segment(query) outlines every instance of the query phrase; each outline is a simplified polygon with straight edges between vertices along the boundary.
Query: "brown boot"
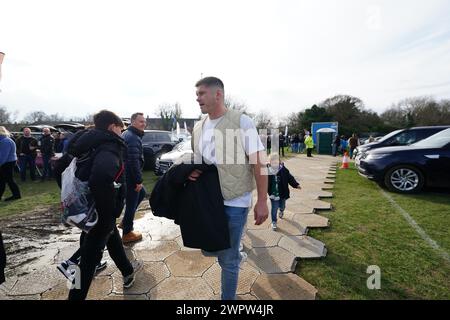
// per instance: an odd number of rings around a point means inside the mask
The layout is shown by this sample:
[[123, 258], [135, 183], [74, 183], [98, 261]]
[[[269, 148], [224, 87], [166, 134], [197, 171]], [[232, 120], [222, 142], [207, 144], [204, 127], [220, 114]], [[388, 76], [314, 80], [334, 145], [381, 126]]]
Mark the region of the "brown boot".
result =
[[128, 233], [124, 235], [123, 234], [122, 240], [124, 244], [128, 243], [135, 242], [142, 240], [142, 234], [138, 232], [134, 231], [132, 231]]

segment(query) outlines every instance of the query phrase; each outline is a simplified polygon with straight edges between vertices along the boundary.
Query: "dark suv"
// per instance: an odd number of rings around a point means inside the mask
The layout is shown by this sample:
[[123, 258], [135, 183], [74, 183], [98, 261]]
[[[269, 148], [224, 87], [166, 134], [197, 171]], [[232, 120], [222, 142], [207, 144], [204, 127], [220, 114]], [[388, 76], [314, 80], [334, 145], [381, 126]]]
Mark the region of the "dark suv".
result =
[[144, 158], [145, 162], [144, 167], [146, 169], [154, 169], [155, 165], [156, 158], [167, 152], [171, 151], [176, 143], [172, 141], [172, 133], [169, 131], [145, 130], [144, 135], [142, 139], [143, 147]]
[[356, 157], [359, 157], [370, 150], [383, 147], [398, 146], [402, 146], [409, 145], [429, 137], [445, 129], [450, 128], [450, 124], [446, 126], [437, 126], [417, 127], [402, 129], [397, 130], [390, 133], [383, 137], [379, 140], [375, 142], [365, 144], [357, 147], [355, 153]]
[[411, 193], [420, 191], [424, 186], [450, 188], [450, 129], [446, 129], [428, 138], [408, 146], [379, 148], [368, 152], [356, 159], [355, 163], [360, 174], [372, 180], [377, 181], [380, 185], [385, 186], [391, 191], [403, 193]]

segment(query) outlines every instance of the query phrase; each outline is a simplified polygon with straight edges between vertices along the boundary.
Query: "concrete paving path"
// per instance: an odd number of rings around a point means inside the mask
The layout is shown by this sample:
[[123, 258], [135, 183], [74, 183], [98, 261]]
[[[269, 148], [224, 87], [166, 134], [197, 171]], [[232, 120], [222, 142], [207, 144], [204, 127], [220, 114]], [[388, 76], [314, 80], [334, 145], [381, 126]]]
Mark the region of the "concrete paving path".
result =
[[[282, 299], [286, 300], [315, 299], [317, 289], [294, 273], [296, 264], [303, 259], [324, 258], [327, 252], [325, 244], [308, 236], [308, 230], [312, 228], [325, 228], [330, 225], [327, 218], [317, 213], [317, 210], [331, 210], [331, 204], [325, 200], [331, 198], [336, 168], [336, 158], [318, 155], [308, 159], [303, 154], [289, 159], [285, 162], [291, 173], [301, 182], [302, 190], [291, 189], [291, 197], [288, 201], [284, 217], [278, 220], [278, 231], [271, 231], [270, 218], [260, 226], [254, 226], [253, 211], [250, 210], [246, 231], [242, 241], [243, 249], [247, 256], [241, 265], [237, 296], [243, 300], [266, 299]], [[91, 286], [88, 299], [138, 300], [191, 299], [220, 299], [220, 268], [215, 258], [202, 256], [201, 251], [184, 247], [178, 226], [169, 220], [153, 216], [146, 200], [141, 207], [134, 229], [144, 233], [143, 241], [126, 247], [126, 251], [131, 259], [142, 259], [145, 267], [137, 274], [135, 286], [127, 290], [122, 288], [122, 277], [105, 250], [104, 258], [108, 261], [108, 267], [97, 275]], [[15, 268], [7, 270], [7, 282], [0, 286], [0, 299], [66, 299], [68, 294], [67, 283], [56, 267], [59, 262], [69, 257], [78, 247], [78, 233], [76, 229], [62, 229], [55, 224], [56, 233], [36, 244], [30, 237], [21, 241], [13, 237], [8, 237], [8, 231], [15, 227], [14, 222], [10, 222], [5, 228], [6, 245], [10, 247], [15, 246], [17, 250], [12, 259]], [[30, 247], [36, 246], [37, 250], [25, 250]], [[22, 216], [23, 222], [31, 219]]]

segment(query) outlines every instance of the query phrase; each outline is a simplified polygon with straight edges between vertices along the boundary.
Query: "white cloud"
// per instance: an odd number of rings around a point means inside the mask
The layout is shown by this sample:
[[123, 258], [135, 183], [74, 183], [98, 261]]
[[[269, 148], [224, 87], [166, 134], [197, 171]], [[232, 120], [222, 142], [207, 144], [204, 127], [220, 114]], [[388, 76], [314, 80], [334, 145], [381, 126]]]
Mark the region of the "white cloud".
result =
[[6, 52], [1, 87], [0, 104], [24, 113], [37, 109], [79, 116], [107, 107], [125, 116], [136, 110], [152, 114], [158, 105], [165, 102], [180, 102], [187, 117], [199, 114], [195, 98], [194, 84], [201, 74], [219, 76], [224, 80], [227, 92], [247, 102], [253, 110], [266, 109], [278, 115], [300, 110], [335, 94], [346, 93], [362, 98], [368, 107], [381, 111], [395, 101], [408, 96], [434, 94], [437, 98], [450, 97], [450, 23], [445, 15], [450, 9], [448, 1], [363, 0], [281, 1], [210, 1], [205, 0], [183, 1], [85, 1], [69, 2], [44, 0], [38, 1], [0, 0], [0, 51]]

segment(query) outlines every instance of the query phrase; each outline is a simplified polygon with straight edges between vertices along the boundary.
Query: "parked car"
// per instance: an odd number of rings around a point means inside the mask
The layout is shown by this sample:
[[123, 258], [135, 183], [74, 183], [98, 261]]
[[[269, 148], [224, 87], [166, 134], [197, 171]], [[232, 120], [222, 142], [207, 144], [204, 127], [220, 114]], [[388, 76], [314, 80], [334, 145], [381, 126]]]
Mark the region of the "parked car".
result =
[[189, 153], [193, 153], [191, 146], [191, 140], [190, 138], [186, 140], [179, 143], [174, 147], [172, 151], [169, 152], [162, 155], [156, 159], [155, 170], [155, 175], [161, 175], [165, 173], [172, 165], [175, 161], [184, 155]]
[[48, 125], [28, 125], [30, 126], [25, 126], [20, 129], [20, 130], [22, 133], [25, 128], [29, 128], [32, 133], [42, 133], [42, 130], [45, 128], [49, 128], [52, 133], [54, 132], [58, 132], [58, 129], [52, 126]]
[[56, 128], [61, 132], [66, 132], [75, 133], [78, 131], [85, 129], [85, 127], [83, 124], [75, 123], [64, 123], [56, 125], [55, 124], [55, 128]]
[[403, 193], [412, 193], [420, 191], [424, 186], [431, 187], [450, 187], [450, 129], [445, 129], [432, 136], [408, 146], [377, 148], [365, 153], [360, 157], [356, 159], [356, 165], [359, 173], [364, 176], [372, 180], [376, 181], [381, 185], [386, 187], [391, 191]]
[[172, 141], [172, 134], [170, 131], [148, 130], [144, 130], [144, 135], [142, 139], [143, 146], [144, 160], [145, 161], [144, 168], [147, 169], [154, 169], [156, 160], [159, 156], [172, 150], [176, 143]]
[[373, 149], [391, 146], [402, 146], [414, 143], [421, 140], [429, 137], [445, 129], [450, 128], [450, 125], [446, 126], [439, 126], [417, 127], [396, 130], [386, 135], [377, 141], [358, 146], [355, 151], [355, 158], [362, 154], [368, 151]]

